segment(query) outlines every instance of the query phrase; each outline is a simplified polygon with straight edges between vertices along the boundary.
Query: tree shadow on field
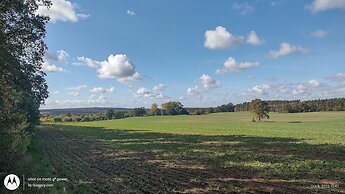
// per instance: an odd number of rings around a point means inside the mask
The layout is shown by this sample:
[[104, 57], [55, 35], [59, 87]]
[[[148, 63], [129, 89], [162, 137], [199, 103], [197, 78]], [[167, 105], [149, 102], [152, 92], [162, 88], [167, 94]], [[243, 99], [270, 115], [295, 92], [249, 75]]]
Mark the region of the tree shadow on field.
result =
[[345, 147], [341, 145], [326, 144], [318, 145], [305, 144], [301, 139], [285, 138], [259, 137], [236, 135], [224, 136], [182, 135], [150, 132], [143, 130], [117, 130], [94, 127], [54, 126], [47, 126], [38, 132], [41, 142], [41, 147], [50, 162], [56, 174], [68, 177], [72, 182], [71, 190], [75, 190], [82, 183], [90, 192], [141, 193], [227, 193], [246, 192], [291, 193], [302, 192], [306, 193], [321, 192], [336, 192], [345, 191]]

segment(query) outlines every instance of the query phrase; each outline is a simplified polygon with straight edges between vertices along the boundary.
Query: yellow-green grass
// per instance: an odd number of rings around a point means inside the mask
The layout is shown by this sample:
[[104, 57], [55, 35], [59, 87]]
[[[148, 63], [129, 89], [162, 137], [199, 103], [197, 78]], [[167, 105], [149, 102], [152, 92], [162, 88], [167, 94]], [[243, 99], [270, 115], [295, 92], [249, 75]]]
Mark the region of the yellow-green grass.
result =
[[252, 122], [252, 113], [248, 112], [236, 112], [234, 113], [219, 113], [204, 115], [161, 116], [137, 117], [123, 119], [102, 121], [82, 122], [75, 122], [61, 123], [65, 125], [80, 126], [99, 127], [110, 129], [143, 130], [149, 132], [169, 133], [178, 134], [218, 135], [239, 135], [265, 137], [278, 137], [295, 138], [307, 143], [316, 144], [345, 144], [345, 112], [326, 112], [283, 114], [285, 113], [270, 113], [271, 119], [260, 122]]

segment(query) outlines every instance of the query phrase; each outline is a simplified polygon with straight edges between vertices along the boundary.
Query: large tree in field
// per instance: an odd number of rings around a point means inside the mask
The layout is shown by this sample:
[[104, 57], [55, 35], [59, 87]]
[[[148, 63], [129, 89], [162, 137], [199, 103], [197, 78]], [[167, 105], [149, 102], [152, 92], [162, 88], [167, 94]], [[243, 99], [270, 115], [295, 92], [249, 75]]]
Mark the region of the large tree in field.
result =
[[38, 8], [38, 3], [44, 6], [50, 6], [50, 1], [44, 0], [1, 0], [0, 5], [0, 101], [0, 172], [11, 170], [11, 164], [13, 164], [24, 154], [29, 143], [30, 132], [39, 121], [39, 107], [48, 96], [47, 85], [45, 79], [45, 74], [41, 69], [46, 48], [44, 41], [46, 31], [45, 28], [48, 18], [43, 16], [38, 16], [35, 13]]
[[259, 121], [259, 122], [264, 118], [269, 118], [269, 108], [268, 104], [260, 99], [256, 99], [251, 101], [251, 110], [254, 114], [255, 116]]
[[188, 112], [183, 106], [180, 102], [176, 102], [172, 101], [170, 102], [164, 103], [160, 106], [162, 106], [162, 113], [165, 115], [174, 115], [189, 114]]
[[158, 112], [158, 104], [157, 103], [153, 103], [151, 107], [151, 111], [154, 116], [157, 116]]

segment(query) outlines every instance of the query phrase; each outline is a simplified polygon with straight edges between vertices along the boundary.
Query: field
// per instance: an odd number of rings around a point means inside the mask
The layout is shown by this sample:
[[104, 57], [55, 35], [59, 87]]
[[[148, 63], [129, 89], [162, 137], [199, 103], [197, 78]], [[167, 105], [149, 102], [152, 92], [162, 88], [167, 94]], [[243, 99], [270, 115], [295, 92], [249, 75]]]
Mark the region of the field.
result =
[[37, 131], [35, 137], [52, 173], [61, 177], [67, 177], [70, 181], [66, 186], [68, 191], [95, 193], [232, 193], [240, 192], [257, 193], [312, 193], [316, 192], [329, 193], [345, 193], [345, 112], [328, 112], [285, 114], [270, 113], [271, 120], [263, 122], [251, 122], [252, 115], [246, 111], [237, 113], [220, 113], [198, 116], [173, 116], [139, 117], [118, 120], [70, 123], [48, 124], [42, 125]]

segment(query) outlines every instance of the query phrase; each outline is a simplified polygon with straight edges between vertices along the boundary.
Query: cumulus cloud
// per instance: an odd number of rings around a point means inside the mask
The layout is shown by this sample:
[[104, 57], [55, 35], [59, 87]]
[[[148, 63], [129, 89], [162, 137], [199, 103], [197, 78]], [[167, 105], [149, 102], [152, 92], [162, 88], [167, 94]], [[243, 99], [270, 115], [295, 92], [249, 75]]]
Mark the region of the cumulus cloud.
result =
[[111, 93], [115, 92], [115, 87], [106, 88], [100, 87], [95, 87], [91, 89], [90, 92], [93, 93]]
[[164, 91], [166, 88], [167, 87], [163, 84], [161, 83], [156, 86], [154, 86], [152, 90], [155, 91]]
[[129, 83], [133, 81], [141, 79], [142, 77], [136, 69], [135, 66], [126, 55], [122, 54], [118, 54], [114, 55], [111, 54], [105, 61], [98, 61], [85, 57], [78, 57], [76, 62], [73, 64], [84, 64], [90, 67], [92, 67], [97, 68], [98, 76], [99, 78], [104, 79], [115, 78], [118, 82], [123, 83]]
[[232, 9], [237, 11], [242, 15], [246, 15], [250, 14], [254, 11], [254, 7], [251, 6], [247, 3], [242, 4], [238, 4], [234, 3], [232, 7], [234, 8]]
[[259, 62], [247, 62], [237, 63], [235, 59], [231, 57], [230, 57], [224, 62], [224, 66], [223, 69], [218, 69], [216, 70], [216, 74], [223, 74], [233, 72], [238, 72], [240, 71], [250, 69], [259, 66]]
[[96, 68], [100, 66], [100, 62], [98, 61], [93, 60], [90, 58], [82, 56], [83, 57], [77, 57], [77, 62], [75, 62], [72, 64], [79, 65], [85, 65], [89, 67]]
[[207, 92], [212, 89], [221, 87], [221, 85], [220, 81], [215, 80], [208, 75], [204, 74], [198, 79], [198, 85], [194, 86], [196, 87], [188, 88], [187, 91], [187, 95], [190, 96], [201, 95], [199, 94]]
[[92, 103], [108, 102], [109, 98], [109, 97], [103, 95], [97, 96], [95, 94], [91, 94], [91, 95], [87, 101], [87, 102]]
[[246, 43], [248, 44], [255, 45], [259, 45], [264, 43], [264, 41], [260, 39], [257, 35], [255, 31], [251, 31], [247, 36]]
[[345, 73], [340, 73], [342, 72], [336, 74], [336, 75], [328, 77], [329, 80], [336, 81], [345, 81]]
[[306, 6], [307, 10], [308, 8], [312, 13], [316, 13], [322, 11], [324, 11], [332, 9], [340, 9], [345, 10], [345, 1], [343, 0], [314, 0], [311, 4]]
[[255, 31], [251, 31], [248, 35], [247, 38], [242, 36], [237, 36], [233, 35], [228, 31], [227, 31], [225, 27], [219, 26], [214, 29], [216, 30], [209, 30], [205, 32], [205, 40], [204, 45], [206, 48], [213, 49], [224, 49], [233, 47], [242, 44], [247, 44], [258, 45], [262, 43], [263, 41], [256, 35]]
[[236, 45], [243, 43], [243, 42], [245, 38], [241, 36], [234, 36], [223, 27], [222, 26], [218, 26], [215, 30], [209, 30], [205, 32], [205, 41], [204, 45], [206, 48], [213, 49], [223, 49], [235, 46]]
[[55, 65], [51, 64], [47, 62], [44, 62], [42, 65], [42, 66], [41, 70], [46, 73], [51, 73], [62, 72], [67, 71], [61, 67], [59, 67]]
[[147, 97], [153, 99], [168, 99], [169, 97], [163, 94], [163, 92], [165, 89], [166, 88], [164, 84], [160, 84], [156, 86], [155, 85], [152, 89], [148, 89], [144, 87], [139, 88], [134, 92], [134, 96], [137, 97]]
[[318, 80], [311, 80], [304, 83], [297, 83], [299, 84], [294, 83], [278, 84], [280, 83], [274, 84], [265, 84], [257, 85], [251, 88], [249, 88], [242, 92], [241, 95], [242, 96], [251, 98], [262, 97], [273, 99], [291, 99], [302, 98], [321, 97], [325, 94], [328, 93], [327, 95], [334, 95], [336, 90], [329, 87], [325, 87], [325, 85]]
[[81, 13], [76, 12], [76, 5], [67, 0], [51, 0], [52, 5], [49, 9], [45, 6], [39, 6], [38, 11], [37, 9], [37, 14], [42, 15], [48, 16], [50, 17], [50, 21], [54, 23], [59, 21], [68, 22], [66, 21], [73, 22], [77, 22], [81, 19], [86, 19], [89, 15]]
[[309, 50], [300, 46], [290, 45], [290, 44], [286, 42], [282, 42], [284, 43], [281, 43], [279, 50], [273, 50], [268, 53], [267, 57], [271, 59], [275, 59], [282, 56], [294, 53], [307, 54], [309, 53]]
[[247, 96], [256, 96], [267, 95], [272, 87], [272, 86], [267, 84], [263, 84], [261, 85], [257, 85], [252, 88], [248, 89], [244, 92], [243, 91], [242, 95]]
[[47, 60], [59, 62], [61, 62], [65, 61], [69, 58], [69, 54], [65, 51], [64, 50], [60, 50], [53, 53], [52, 53], [48, 51], [45, 53], [44, 58]]
[[86, 88], [88, 87], [84, 84], [80, 85], [73, 87], [71, 87], [65, 88], [71, 92], [69, 94], [72, 96], [78, 96], [80, 95], [80, 91], [85, 88]]
[[298, 95], [308, 93], [310, 93], [310, 90], [321, 87], [321, 83], [317, 80], [310, 80], [310, 81], [304, 84], [299, 84], [294, 90], [293, 88], [293, 93], [294, 95]]
[[66, 70], [52, 63], [60, 63], [64, 62], [68, 59], [69, 55], [66, 51], [62, 50], [60, 50], [53, 53], [48, 51], [44, 54], [42, 68], [40, 69], [46, 73], [52, 73], [61, 72], [65, 72]]
[[127, 14], [130, 16], [135, 16], [137, 14], [132, 10], [127, 10]]
[[313, 32], [309, 35], [315, 38], [320, 39], [326, 36], [327, 32], [323, 30], [317, 30]]

